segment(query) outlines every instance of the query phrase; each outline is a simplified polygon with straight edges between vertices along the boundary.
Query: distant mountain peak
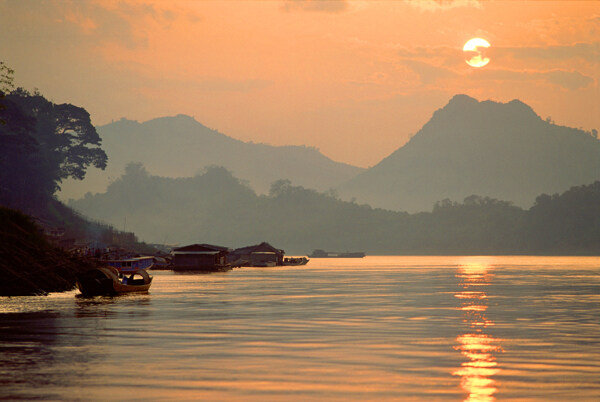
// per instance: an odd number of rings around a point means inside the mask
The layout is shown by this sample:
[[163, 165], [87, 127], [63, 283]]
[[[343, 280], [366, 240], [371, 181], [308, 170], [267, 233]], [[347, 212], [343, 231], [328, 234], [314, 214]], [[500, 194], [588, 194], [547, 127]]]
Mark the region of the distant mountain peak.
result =
[[472, 194], [511, 201], [522, 206], [530, 206], [537, 194], [562, 192], [574, 185], [588, 184], [600, 178], [600, 141], [581, 130], [551, 124], [541, 119], [530, 106], [517, 99], [504, 103], [491, 100], [479, 101], [469, 96], [461, 94], [451, 98], [447, 105], [435, 112], [430, 120], [405, 144], [379, 163], [342, 186], [339, 191], [347, 198], [354, 197], [373, 206], [414, 211], [424, 211], [436, 202], [446, 198], [459, 201]]
[[323, 191], [355, 176], [365, 169], [331, 160], [314, 148], [300, 145], [275, 146], [242, 141], [205, 126], [190, 115], [178, 114], [171, 116], [158, 117], [141, 123], [132, 120], [122, 119], [97, 128], [102, 140], [102, 145], [109, 157], [109, 163], [106, 171], [93, 172], [87, 175], [86, 183], [73, 183], [70, 188], [63, 184], [61, 196], [65, 198], [80, 197], [88, 191], [104, 191], [108, 183], [122, 173], [126, 164], [132, 161], [142, 161], [150, 174], [166, 177], [190, 177], [207, 166], [224, 166], [238, 178], [247, 181], [256, 192], [267, 193], [273, 182], [282, 179], [289, 179], [296, 185]]
[[464, 111], [474, 111], [479, 108], [484, 108], [489, 111], [493, 110], [497, 111], [504, 110], [505, 112], [510, 114], [520, 112], [524, 114], [538, 116], [529, 105], [518, 99], [514, 99], [508, 102], [501, 102], [490, 100], [479, 101], [476, 99], [464, 94], [457, 94], [451, 98], [447, 105], [439, 110], [447, 110], [455, 113], [457, 110]]
[[178, 115], [170, 116], [165, 116], [152, 119], [145, 122], [143, 123], [149, 123], [153, 121], [159, 120], [176, 121], [182, 122], [193, 123], [203, 125], [199, 122], [192, 116], [184, 114], [176, 114]]
[[459, 105], [463, 106], [464, 105], [475, 104], [479, 103], [479, 101], [465, 94], [457, 94], [452, 97], [449, 102], [448, 105]]
[[506, 104], [513, 112], [517, 112], [518, 111], [525, 115], [527, 115], [539, 117], [535, 111], [530, 106], [523, 102], [517, 99], [514, 99]]
[[173, 116], [165, 116], [156, 118], [146, 121], [142, 123], [143, 125], [166, 124], [173, 124], [182, 127], [197, 127], [208, 128], [193, 117], [185, 114], [178, 114]]

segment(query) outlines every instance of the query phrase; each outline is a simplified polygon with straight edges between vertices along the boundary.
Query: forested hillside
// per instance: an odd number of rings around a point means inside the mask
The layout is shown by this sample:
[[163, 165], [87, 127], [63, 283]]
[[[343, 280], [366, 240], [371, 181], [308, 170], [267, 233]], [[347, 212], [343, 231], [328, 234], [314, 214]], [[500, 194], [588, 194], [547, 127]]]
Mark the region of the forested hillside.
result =
[[361, 250], [371, 254], [594, 254], [600, 252], [600, 182], [574, 188], [561, 195], [540, 195], [531, 209], [525, 210], [507, 202], [479, 196], [469, 196], [461, 203], [445, 200], [436, 203], [432, 211], [414, 214], [384, 210], [339, 200], [334, 193], [323, 193], [293, 185], [288, 181], [279, 181], [273, 184], [269, 195], [258, 195], [223, 168], [211, 168], [195, 177], [174, 179], [151, 176], [140, 164], [128, 165], [126, 174], [110, 185], [106, 193], [87, 196], [70, 204], [85, 214], [120, 227], [125, 224], [146, 241], [162, 243], [212, 243], [235, 247], [266, 241], [285, 249], [288, 253], [305, 254], [316, 248], [336, 250]]
[[79, 198], [87, 192], [104, 192], [111, 180], [120, 176], [128, 162], [142, 162], [151, 174], [168, 177], [190, 177], [210, 165], [222, 166], [233, 172], [235, 176], [248, 182], [257, 193], [267, 193], [273, 180], [288, 179], [305, 187], [323, 190], [333, 187], [354, 177], [364, 169], [331, 160], [312, 147], [300, 146], [276, 146], [240, 141], [203, 125], [190, 116], [178, 115], [158, 118], [141, 123], [134, 121], [123, 119], [98, 127], [97, 131], [102, 139], [102, 145], [108, 156], [108, 164], [105, 170], [90, 169], [87, 177], [83, 182], [70, 180], [66, 181], [60, 194], [62, 199]]
[[102, 169], [106, 166], [107, 156], [100, 146], [101, 140], [91, 122], [89, 113], [83, 108], [69, 104], [56, 104], [37, 92], [32, 93], [22, 89], [11, 90], [11, 75], [5, 72], [13, 70], [4, 69], [0, 90], [0, 205], [18, 210], [35, 218], [37, 223], [49, 228], [58, 227], [65, 232], [65, 238], [81, 242], [94, 240], [113, 245], [117, 240], [119, 246], [140, 250], [149, 250], [146, 246], [138, 243], [134, 233], [122, 233], [105, 224], [87, 221], [55, 199], [55, 194], [67, 178], [82, 180], [90, 166]]
[[0, 296], [30, 295], [69, 290], [75, 287], [76, 276], [96, 265], [93, 261], [73, 256], [51, 244], [45, 237], [32, 219], [21, 212], [0, 206]]

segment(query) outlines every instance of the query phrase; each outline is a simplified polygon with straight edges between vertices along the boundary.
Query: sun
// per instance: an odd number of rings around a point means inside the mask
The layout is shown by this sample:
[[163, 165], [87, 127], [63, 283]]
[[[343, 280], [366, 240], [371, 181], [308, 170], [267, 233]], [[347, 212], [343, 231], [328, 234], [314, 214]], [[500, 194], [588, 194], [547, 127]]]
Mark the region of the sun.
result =
[[479, 68], [485, 66], [490, 62], [490, 58], [486, 57], [483, 52], [491, 46], [485, 39], [479, 38], [473, 38], [468, 41], [464, 44], [463, 50], [467, 57], [465, 61], [469, 65], [473, 67]]

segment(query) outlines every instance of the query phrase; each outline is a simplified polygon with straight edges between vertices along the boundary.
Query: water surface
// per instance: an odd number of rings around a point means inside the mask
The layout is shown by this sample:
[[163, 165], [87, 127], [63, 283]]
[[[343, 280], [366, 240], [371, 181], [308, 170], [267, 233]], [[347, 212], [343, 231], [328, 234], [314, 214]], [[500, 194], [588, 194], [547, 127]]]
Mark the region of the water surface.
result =
[[425, 400], [459, 401], [600, 399], [600, 257], [367, 257], [363, 259], [313, 259], [303, 267], [243, 268], [216, 274], [179, 274], [168, 271], [153, 271], [154, 282], [148, 294], [113, 297], [82, 298], [74, 291], [39, 297], [0, 298], [0, 399], [98, 400]]

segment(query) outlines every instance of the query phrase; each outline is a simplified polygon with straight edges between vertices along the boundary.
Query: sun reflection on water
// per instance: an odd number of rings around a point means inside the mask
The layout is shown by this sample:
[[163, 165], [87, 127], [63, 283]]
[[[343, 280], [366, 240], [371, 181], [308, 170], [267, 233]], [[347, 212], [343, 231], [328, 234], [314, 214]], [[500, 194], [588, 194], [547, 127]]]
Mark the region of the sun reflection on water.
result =
[[462, 302], [460, 308], [463, 312], [463, 321], [468, 327], [466, 333], [461, 335], [456, 338], [458, 345], [454, 348], [469, 360], [462, 363], [460, 368], [453, 372], [453, 375], [461, 376], [461, 386], [468, 396], [463, 401], [474, 402], [495, 401], [494, 395], [499, 389], [493, 377], [500, 372], [495, 354], [502, 351], [498, 339], [493, 337], [486, 333], [486, 329], [495, 324], [485, 314], [488, 308], [485, 287], [489, 285], [493, 277], [488, 265], [484, 263], [469, 263], [459, 267], [456, 277], [459, 279], [462, 290], [453, 295]]

